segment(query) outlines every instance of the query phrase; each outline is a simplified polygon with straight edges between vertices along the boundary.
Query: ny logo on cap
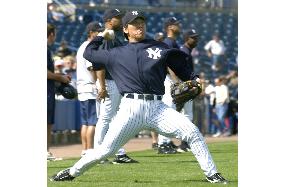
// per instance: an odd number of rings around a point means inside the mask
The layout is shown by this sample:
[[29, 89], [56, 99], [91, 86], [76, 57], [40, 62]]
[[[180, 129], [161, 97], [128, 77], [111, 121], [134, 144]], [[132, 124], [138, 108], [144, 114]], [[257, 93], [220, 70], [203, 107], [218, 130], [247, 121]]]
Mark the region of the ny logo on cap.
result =
[[197, 33], [196, 32], [193, 28], [192, 31], [193, 33]]
[[148, 57], [153, 59], [157, 59], [161, 57], [160, 51], [161, 53], [162, 50], [158, 48], [157, 47], [154, 51], [152, 48], [148, 48], [146, 51], [148, 52]]
[[120, 12], [120, 10], [118, 9], [114, 9], [118, 12]]
[[132, 11], [133, 16], [134, 15], [138, 15], [138, 12], [136, 11]]
[[174, 18], [172, 19], [176, 21], [177, 19], [175, 17], [171, 17]]

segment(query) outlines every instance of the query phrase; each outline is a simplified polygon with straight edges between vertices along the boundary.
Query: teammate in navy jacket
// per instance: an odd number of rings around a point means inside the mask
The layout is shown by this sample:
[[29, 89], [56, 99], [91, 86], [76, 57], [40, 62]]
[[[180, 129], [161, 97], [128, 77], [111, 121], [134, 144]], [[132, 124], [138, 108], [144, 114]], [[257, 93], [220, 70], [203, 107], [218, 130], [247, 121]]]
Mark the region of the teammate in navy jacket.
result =
[[[187, 64], [188, 56], [179, 50], [173, 49], [169, 50], [164, 43], [145, 39], [146, 29], [145, 18], [139, 11], [131, 11], [126, 13], [122, 20], [124, 33], [129, 40], [129, 44], [109, 50], [97, 50], [101, 44], [103, 39], [109, 37], [108, 30], [105, 30], [100, 37], [96, 37], [87, 47], [84, 54], [85, 58], [93, 63], [95, 69], [100, 68], [100, 64], [104, 64], [117, 84], [120, 93], [123, 94], [119, 110], [110, 125], [110, 127], [102, 143], [98, 149], [90, 150], [72, 167], [61, 171], [50, 179], [56, 181], [72, 180], [81, 174], [93, 165], [106, 158], [114, 154], [118, 149], [139, 132], [144, 129], [151, 129], [166, 136], [175, 137], [188, 142], [192, 148], [192, 152], [196, 158], [205, 174], [208, 181], [215, 183], [225, 183], [227, 182], [218, 172], [204, 140], [197, 127], [186, 117], [168, 106], [161, 101], [164, 90], [164, 80], [166, 76], [166, 67], [169, 66], [181, 80], [195, 79], [199, 81], [196, 75], [192, 72]], [[91, 61], [95, 57], [96, 61]]]
[[[96, 131], [94, 139], [94, 148], [98, 147], [102, 143], [105, 136], [109, 128], [109, 125], [112, 119], [115, 115], [118, 110], [121, 100], [121, 96], [113, 79], [106, 68], [102, 69], [103, 70], [96, 71], [98, 79], [97, 83], [98, 91], [98, 95], [99, 99], [103, 99], [103, 102], [100, 102], [100, 113], [98, 122], [96, 127]], [[123, 13], [118, 9], [109, 9], [104, 12], [103, 19], [105, 24], [105, 28], [109, 29], [114, 31], [114, 37], [112, 40], [108, 40], [104, 39], [102, 45], [100, 45], [99, 49], [104, 49], [108, 50], [119, 46], [123, 46], [125, 42], [123, 42], [124, 38], [122, 32], [121, 21]], [[114, 159], [112, 163], [116, 164], [129, 163], [137, 163], [137, 161], [129, 157], [126, 153], [125, 148], [120, 148], [116, 154]], [[109, 163], [108, 159], [101, 162], [104, 163]], [[92, 60], [96, 60], [96, 56], [95, 58]]]
[[[180, 33], [180, 21], [176, 18], [174, 17], [164, 18], [164, 28], [166, 35], [166, 37], [163, 42], [167, 44], [170, 49], [175, 48], [175, 49], [179, 49], [179, 47], [176, 41], [177, 38]], [[170, 88], [171, 90], [171, 85], [179, 81], [178, 77], [175, 74], [169, 67], [168, 69], [168, 73], [164, 82], [165, 90], [165, 94], [163, 97], [162, 101], [169, 106], [175, 109], [176, 107], [174, 103], [172, 102], [173, 98], [171, 97]], [[170, 138], [159, 134], [158, 137], [158, 154], [174, 154], [181, 151], [180, 146], [178, 147], [172, 142]], [[186, 141], [182, 141], [181, 145], [185, 145], [187, 143], [182, 143]]]
[[50, 145], [51, 141], [51, 133], [55, 118], [55, 81], [61, 82], [64, 83], [69, 83], [71, 79], [72, 78], [68, 75], [62, 75], [54, 73], [54, 64], [50, 47], [52, 46], [55, 41], [56, 37], [56, 28], [55, 26], [51, 24], [47, 24], [47, 160], [55, 160], [55, 158], [49, 150]]

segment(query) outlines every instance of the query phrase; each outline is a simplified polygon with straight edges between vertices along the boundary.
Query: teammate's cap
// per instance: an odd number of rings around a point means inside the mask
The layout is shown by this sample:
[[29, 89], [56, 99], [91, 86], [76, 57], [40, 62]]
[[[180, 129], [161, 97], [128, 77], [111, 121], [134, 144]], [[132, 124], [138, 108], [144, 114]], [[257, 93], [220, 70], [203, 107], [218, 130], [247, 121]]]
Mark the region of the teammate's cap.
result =
[[123, 15], [123, 13], [118, 9], [109, 9], [105, 11], [103, 16], [103, 20], [105, 23], [108, 19], [112, 19], [114, 17]]
[[86, 31], [88, 33], [92, 31], [95, 32], [100, 32], [104, 30], [102, 23], [95, 21], [94, 22], [90, 22], [87, 26]]
[[199, 36], [199, 35], [196, 31], [195, 29], [187, 29], [184, 33], [184, 37], [192, 37]]
[[123, 28], [124, 27], [129, 23], [136, 19], [137, 18], [141, 18], [145, 21], [146, 19], [144, 15], [139, 11], [137, 11], [133, 10], [135, 11], [130, 11], [126, 13], [122, 19]]
[[180, 23], [179, 19], [178, 21], [176, 17], [168, 17], [170, 18], [165, 18], [164, 23], [164, 27], [166, 28], [171, 25], [178, 25]]

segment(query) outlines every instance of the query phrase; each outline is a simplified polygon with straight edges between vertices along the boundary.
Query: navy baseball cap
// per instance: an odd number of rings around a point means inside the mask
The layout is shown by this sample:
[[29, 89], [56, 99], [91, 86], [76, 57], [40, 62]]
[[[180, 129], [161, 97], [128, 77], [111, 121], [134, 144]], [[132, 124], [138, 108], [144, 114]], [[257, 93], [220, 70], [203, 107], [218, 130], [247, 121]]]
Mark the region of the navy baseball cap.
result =
[[165, 18], [164, 23], [164, 27], [166, 28], [171, 25], [178, 25], [180, 23], [179, 19], [178, 21], [176, 17], [168, 17], [170, 18]]
[[86, 31], [88, 33], [92, 31], [95, 32], [100, 32], [104, 30], [102, 23], [95, 21], [94, 22], [90, 22], [87, 26]]
[[144, 15], [143, 16], [142, 12], [134, 10], [135, 11], [130, 11], [126, 13], [122, 19], [123, 28], [124, 26], [125, 28], [127, 24], [131, 22], [137, 18], [141, 18], [145, 21], [146, 19]]
[[112, 19], [112, 18], [117, 16], [121, 16], [124, 14], [118, 9], [109, 9], [105, 11], [103, 16], [103, 20], [105, 23], [108, 19]]
[[188, 29], [184, 32], [184, 36], [183, 34], [184, 38], [187, 37], [192, 37], [199, 36], [199, 35], [196, 31], [195, 29]]

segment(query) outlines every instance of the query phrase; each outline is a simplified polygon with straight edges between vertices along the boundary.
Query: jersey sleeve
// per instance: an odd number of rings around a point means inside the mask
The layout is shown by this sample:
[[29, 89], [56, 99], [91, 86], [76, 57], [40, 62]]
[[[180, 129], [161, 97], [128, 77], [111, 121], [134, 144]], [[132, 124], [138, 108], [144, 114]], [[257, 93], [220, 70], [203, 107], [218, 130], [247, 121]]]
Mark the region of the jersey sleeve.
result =
[[204, 47], [204, 48], [207, 52], [211, 47], [211, 43], [213, 42], [209, 41]]
[[190, 57], [185, 53], [177, 49], [171, 49], [166, 51], [163, 58], [165, 58], [167, 66], [179, 77], [182, 81], [193, 80], [199, 77], [193, 70], [193, 65]]
[[88, 44], [84, 52], [83, 57], [87, 60], [91, 62], [95, 70], [97, 70], [104, 69], [106, 65], [110, 62], [111, 54], [108, 50], [99, 49], [99, 46], [102, 45], [103, 41], [104, 38], [100, 36], [97, 36]]

